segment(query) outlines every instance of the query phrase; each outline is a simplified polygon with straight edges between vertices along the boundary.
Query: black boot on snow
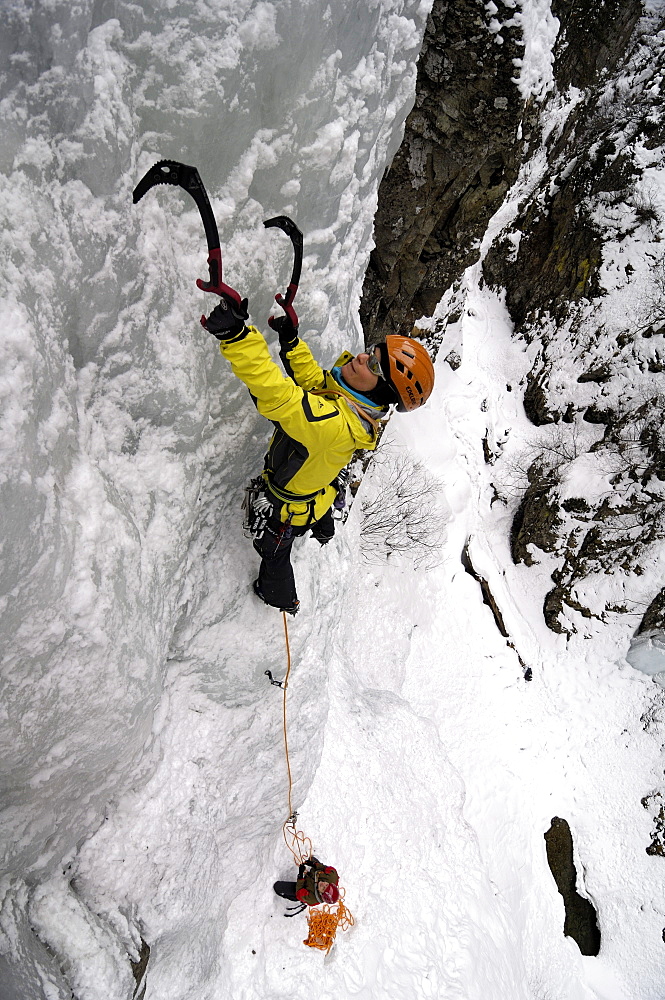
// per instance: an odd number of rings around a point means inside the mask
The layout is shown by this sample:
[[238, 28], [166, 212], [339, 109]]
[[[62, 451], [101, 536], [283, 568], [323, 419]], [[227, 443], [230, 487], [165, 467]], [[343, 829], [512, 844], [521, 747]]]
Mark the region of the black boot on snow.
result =
[[[270, 604], [265, 598], [260, 588], [258, 578], [253, 583], [252, 587], [255, 594], [266, 606], [271, 607], [277, 607]], [[295, 617], [299, 610], [300, 606], [300, 602], [296, 599], [291, 607], [277, 608], [279, 610], [287, 613]]]

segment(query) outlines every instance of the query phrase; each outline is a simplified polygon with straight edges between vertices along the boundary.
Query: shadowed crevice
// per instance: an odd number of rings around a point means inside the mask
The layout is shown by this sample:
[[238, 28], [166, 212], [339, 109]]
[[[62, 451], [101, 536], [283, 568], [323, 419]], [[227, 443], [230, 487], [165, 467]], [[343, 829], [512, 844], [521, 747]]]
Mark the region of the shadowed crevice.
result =
[[554, 817], [551, 822], [551, 828], [544, 834], [548, 862], [559, 892], [563, 896], [565, 911], [564, 934], [573, 938], [577, 944], [582, 954], [588, 956], [597, 956], [600, 950], [601, 936], [597, 920], [597, 913], [591, 901], [578, 893], [576, 887], [576, 873], [573, 855], [573, 841], [569, 825], [565, 819]]

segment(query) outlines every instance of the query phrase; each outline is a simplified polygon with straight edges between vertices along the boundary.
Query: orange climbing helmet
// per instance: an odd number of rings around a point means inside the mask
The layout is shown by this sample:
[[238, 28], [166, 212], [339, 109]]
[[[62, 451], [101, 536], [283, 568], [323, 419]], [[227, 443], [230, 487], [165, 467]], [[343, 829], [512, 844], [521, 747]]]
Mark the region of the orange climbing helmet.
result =
[[381, 372], [386, 381], [392, 386], [398, 397], [397, 410], [404, 412], [414, 410], [425, 403], [433, 390], [434, 382], [434, 367], [428, 351], [419, 341], [400, 335], [388, 335], [384, 343], [378, 344], [381, 360]]

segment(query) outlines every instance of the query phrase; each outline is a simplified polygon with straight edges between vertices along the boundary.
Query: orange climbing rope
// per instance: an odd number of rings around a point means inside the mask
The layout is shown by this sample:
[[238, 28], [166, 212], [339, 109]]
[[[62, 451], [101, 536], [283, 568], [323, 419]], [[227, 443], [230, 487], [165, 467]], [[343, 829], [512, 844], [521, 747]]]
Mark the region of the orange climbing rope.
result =
[[336, 911], [332, 912], [327, 904], [317, 909], [310, 908], [308, 915], [308, 937], [302, 942], [306, 945], [324, 951], [328, 953], [332, 947], [338, 927], [343, 931], [354, 925], [355, 921], [353, 916], [340, 898]]
[[[297, 814], [292, 807], [292, 777], [288, 747], [287, 722], [287, 692], [291, 666], [291, 656], [286, 612], [282, 612], [287, 656], [287, 669], [283, 685], [283, 732], [288, 781], [288, 797], [289, 815], [283, 826], [283, 834], [286, 845], [293, 857], [296, 865], [300, 865], [313, 856], [312, 842], [304, 833], [298, 830], [296, 824]], [[310, 907], [308, 914], [308, 936], [303, 943], [310, 947], [329, 952], [333, 945], [338, 927], [343, 931], [354, 925], [355, 921], [353, 916], [343, 903], [344, 890], [340, 887], [340, 896], [335, 912], [326, 904], [316, 908]]]
[[289, 815], [290, 819], [293, 815], [291, 798], [292, 792], [292, 779], [288, 748], [287, 725], [287, 692], [288, 684], [291, 668], [291, 657], [286, 612], [282, 611], [287, 658], [287, 669], [283, 685], [283, 732], [288, 778], [288, 795]]
[[287, 694], [288, 684], [291, 668], [291, 657], [286, 612], [282, 612], [287, 656], [287, 670], [283, 685], [283, 734], [288, 780], [288, 797], [289, 815], [283, 826], [283, 834], [286, 845], [293, 856], [295, 864], [299, 865], [313, 854], [311, 840], [296, 828], [297, 813], [292, 808], [292, 776], [289, 757], [287, 727]]

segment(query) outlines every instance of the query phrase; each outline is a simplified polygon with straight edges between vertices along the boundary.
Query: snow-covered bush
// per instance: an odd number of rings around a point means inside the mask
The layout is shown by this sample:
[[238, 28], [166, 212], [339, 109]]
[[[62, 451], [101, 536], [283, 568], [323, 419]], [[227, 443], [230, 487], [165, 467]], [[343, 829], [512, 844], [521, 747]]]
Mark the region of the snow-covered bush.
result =
[[665, 329], [665, 255], [661, 254], [653, 264], [650, 272], [651, 282], [644, 296], [638, 318], [638, 331], [647, 337], [663, 333]]

